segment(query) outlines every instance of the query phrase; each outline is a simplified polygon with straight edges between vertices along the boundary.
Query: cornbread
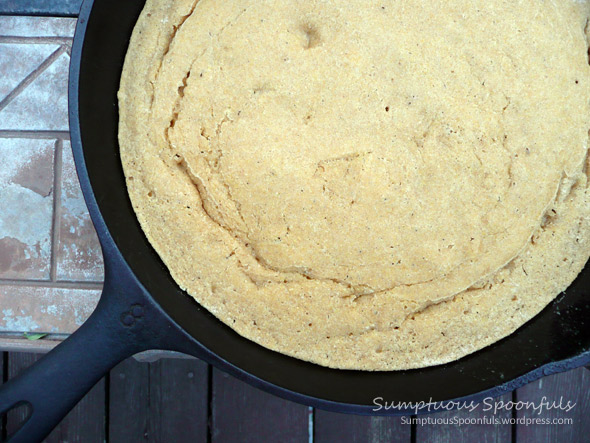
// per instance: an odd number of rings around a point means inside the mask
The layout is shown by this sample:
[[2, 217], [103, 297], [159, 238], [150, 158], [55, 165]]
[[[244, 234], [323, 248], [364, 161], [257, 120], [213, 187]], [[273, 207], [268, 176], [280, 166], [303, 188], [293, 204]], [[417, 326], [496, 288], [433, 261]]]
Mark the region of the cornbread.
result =
[[590, 255], [588, 148], [590, 121], [590, 75], [588, 33], [589, 1], [492, 0], [396, 1], [351, 0], [148, 0], [135, 28], [124, 65], [119, 94], [121, 157], [131, 200], [144, 232], [180, 287], [236, 332], [266, 347], [291, 356], [334, 368], [370, 370], [398, 370], [447, 363], [480, 349], [512, 333], [540, 311], [575, 279]]

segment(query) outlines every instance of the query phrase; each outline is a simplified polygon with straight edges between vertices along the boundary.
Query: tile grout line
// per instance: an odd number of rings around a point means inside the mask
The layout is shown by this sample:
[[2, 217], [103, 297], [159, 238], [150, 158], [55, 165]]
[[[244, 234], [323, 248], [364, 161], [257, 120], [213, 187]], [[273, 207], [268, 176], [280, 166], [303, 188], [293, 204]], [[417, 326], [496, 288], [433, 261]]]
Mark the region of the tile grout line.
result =
[[10, 92], [0, 103], [0, 112], [15, 98], [38, 77], [61, 55], [66, 51], [66, 46], [61, 46], [48, 57], [33, 71]]
[[14, 36], [10, 36], [0, 35], [0, 44], [48, 44], [67, 45], [71, 45], [73, 38], [71, 37], [54, 36], [42, 37], [32, 37]]
[[46, 131], [24, 130], [0, 130], [0, 138], [12, 138], [35, 139], [51, 139], [70, 140], [70, 133], [67, 131]]
[[55, 143], [54, 163], [53, 172], [54, 181], [53, 184], [53, 204], [51, 256], [50, 261], [50, 280], [53, 282], [57, 281], [57, 266], [59, 247], [60, 235], [61, 211], [62, 178], [63, 158], [63, 141], [58, 139]]
[[70, 289], [93, 290], [100, 290], [103, 286], [103, 282], [91, 281], [61, 281], [39, 280], [27, 280], [5, 279], [0, 279], [0, 286], [7, 286], [30, 287], [38, 288], [59, 289]]

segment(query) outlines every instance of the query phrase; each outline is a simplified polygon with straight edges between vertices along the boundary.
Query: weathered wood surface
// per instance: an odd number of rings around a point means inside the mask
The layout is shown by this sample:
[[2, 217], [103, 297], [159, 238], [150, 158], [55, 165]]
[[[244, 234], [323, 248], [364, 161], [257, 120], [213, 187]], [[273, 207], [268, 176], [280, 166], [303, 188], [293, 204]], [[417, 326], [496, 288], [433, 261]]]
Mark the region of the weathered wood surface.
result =
[[[584, 367], [564, 373], [549, 376], [523, 387], [516, 392], [516, 399], [521, 402], [529, 402], [537, 406], [548, 403], [552, 406], [541, 409], [524, 409], [516, 412], [517, 418], [524, 418], [551, 421], [551, 424], [516, 424], [516, 441], [520, 443], [553, 442], [590, 442], [590, 371]], [[568, 402], [575, 405], [569, 410]], [[557, 407], [561, 402], [561, 407], [553, 408], [553, 401]]]
[[[104, 378], [88, 393], [49, 436], [45, 442], [53, 442], [90, 443], [95, 442], [100, 443], [105, 441], [105, 383]], [[24, 369], [36, 362], [43, 355], [28, 353], [10, 353], [8, 357], [8, 378], [15, 377]], [[21, 409], [7, 413], [7, 434], [16, 430], [24, 418], [25, 410]]]
[[310, 412], [310, 408], [294, 403], [283, 400], [254, 388], [226, 374], [214, 369], [212, 373], [211, 414], [211, 442], [227, 443], [236, 442], [309, 442], [313, 426], [310, 427]]
[[[495, 415], [480, 406], [471, 413], [465, 410], [435, 413], [427, 416], [444, 424], [409, 425], [409, 417], [371, 417], [337, 414], [310, 408], [274, 397], [193, 359], [165, 359], [147, 363], [129, 359], [119, 365], [87, 395], [50, 436], [48, 442], [141, 442], [251, 442], [270, 441], [293, 442], [418, 442], [450, 443], [461, 442], [496, 443], [511, 442], [590, 442], [590, 372], [584, 368], [548, 377], [494, 400], [506, 404], [514, 401], [538, 405], [546, 398], [545, 403], [562, 400], [563, 407], [569, 402], [577, 404], [569, 411], [545, 407], [542, 411], [502, 409]], [[11, 353], [6, 356], [6, 378], [13, 377], [42, 356], [29, 353]], [[571, 419], [570, 423], [535, 424], [531, 425], [506, 423], [500, 421], [526, 418]], [[7, 432], [14, 430], [22, 418], [22, 411], [10, 412], [5, 422]], [[461, 420], [476, 420], [484, 417], [489, 421], [484, 424], [455, 424]], [[489, 423], [494, 417], [501, 422]]]
[[512, 401], [512, 393], [495, 399], [489, 399], [484, 403], [479, 403], [472, 411], [464, 409], [446, 412], [441, 412], [419, 417], [423, 419], [430, 418], [434, 423], [416, 426], [416, 441], [421, 442], [444, 443], [442, 442], [465, 443], [477, 442], [482, 443], [510, 443], [512, 438], [512, 426], [510, 422], [502, 422], [502, 420], [509, 420], [512, 416], [512, 410], [501, 409], [494, 415], [493, 404], [500, 406]]
[[111, 442], [130, 442], [137, 441], [160, 442], [206, 442], [208, 433], [208, 369], [206, 364], [195, 359], [164, 359], [151, 363], [142, 363], [129, 358], [111, 371], [110, 378], [108, 435]]
[[342, 442], [359, 443], [372, 442], [411, 443], [411, 425], [403, 423], [402, 417], [379, 417], [357, 416], [333, 413], [319, 410], [315, 410], [315, 423], [314, 441], [320, 443]]

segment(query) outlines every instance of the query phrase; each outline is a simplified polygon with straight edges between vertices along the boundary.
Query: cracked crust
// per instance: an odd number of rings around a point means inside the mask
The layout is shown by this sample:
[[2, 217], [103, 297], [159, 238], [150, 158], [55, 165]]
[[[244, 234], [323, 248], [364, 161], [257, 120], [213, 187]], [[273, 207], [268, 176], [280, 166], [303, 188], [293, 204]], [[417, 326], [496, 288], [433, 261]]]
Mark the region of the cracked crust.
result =
[[327, 366], [350, 369], [389, 370], [427, 366], [452, 361], [508, 335], [532, 317], [571, 283], [589, 258], [588, 133], [590, 126], [590, 70], [587, 57], [588, 3], [525, 2], [516, 7], [483, 0], [477, 9], [464, 1], [394, 4], [342, 2], [148, 0], [134, 31], [124, 67], [119, 95], [121, 154], [129, 192], [141, 226], [179, 285], [210, 311], [241, 334], [271, 349]]

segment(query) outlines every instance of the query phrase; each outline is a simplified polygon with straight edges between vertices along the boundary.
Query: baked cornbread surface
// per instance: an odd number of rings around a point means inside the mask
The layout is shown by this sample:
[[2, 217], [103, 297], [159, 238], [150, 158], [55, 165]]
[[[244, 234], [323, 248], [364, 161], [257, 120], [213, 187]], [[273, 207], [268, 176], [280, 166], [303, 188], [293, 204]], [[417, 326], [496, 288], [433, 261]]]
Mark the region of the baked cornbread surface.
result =
[[121, 156], [131, 200], [143, 230], [181, 288], [238, 333], [262, 345], [288, 355], [338, 369], [397, 370], [439, 364], [455, 360], [507, 336], [539, 312], [575, 279], [590, 255], [588, 144], [590, 124], [590, 73], [587, 38], [588, 2], [523, 0], [368, 1], [352, 0], [148, 0], [132, 35], [119, 90]]

